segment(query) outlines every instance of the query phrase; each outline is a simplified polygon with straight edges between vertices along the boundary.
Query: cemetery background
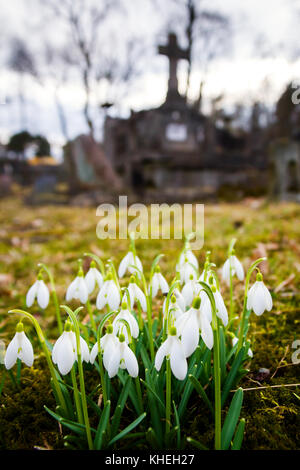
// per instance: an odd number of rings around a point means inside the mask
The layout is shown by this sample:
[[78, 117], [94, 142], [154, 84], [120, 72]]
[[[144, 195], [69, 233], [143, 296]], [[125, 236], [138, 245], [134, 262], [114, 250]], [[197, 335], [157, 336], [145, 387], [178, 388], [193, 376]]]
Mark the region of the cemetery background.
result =
[[[113, 252], [116, 265], [127, 250], [127, 241], [99, 241], [96, 237], [96, 206], [103, 202], [116, 202], [119, 194], [128, 194], [129, 202], [205, 202], [205, 250], [213, 249], [217, 266], [221, 266], [226, 257], [228, 243], [233, 236], [238, 238], [239, 256], [245, 268], [258, 256], [268, 256], [268, 262], [264, 267], [274, 302], [273, 312], [252, 320], [251, 333], [254, 356], [250, 370], [242, 383], [243, 388], [256, 388], [245, 392], [242, 414], [246, 419], [245, 449], [299, 449], [299, 387], [261, 388], [299, 383], [299, 365], [291, 363], [293, 341], [300, 338], [299, 313], [300, 248], [299, 218], [300, 166], [299, 137], [300, 133], [299, 106], [293, 103], [291, 97], [295, 90], [289, 80], [283, 83], [271, 106], [267, 100], [267, 89], [245, 103], [237, 102], [233, 108], [226, 107], [226, 96], [211, 95], [209, 111], [205, 109], [206, 69], [212, 68], [216, 59], [227, 55], [222, 46], [232, 34], [231, 27], [235, 17], [223, 14], [216, 3], [216, 10], [197, 1], [170, 2], [160, 13], [164, 20], [164, 27], [153, 38], [151, 62], [163, 52], [165, 94], [158, 103], [131, 111], [126, 117], [116, 112], [126, 90], [135, 88], [135, 79], [142, 74], [145, 63], [138, 65], [147, 48], [133, 35], [118, 45], [126, 62], [111, 56], [111, 38], [104, 40], [106, 56], [95, 39], [94, 48], [90, 41], [102, 27], [103, 18], [111, 25], [116, 14], [123, 20], [127, 2], [108, 2], [96, 17], [89, 8], [94, 2], [86, 2], [87, 10], [83, 13], [82, 2], [73, 2], [74, 8], [66, 1], [49, 3], [50, 10], [45, 10], [35, 1], [33, 7], [43, 21], [64, 22], [62, 40], [51, 44], [44, 42], [43, 60], [38, 63], [36, 45], [14, 31], [7, 33], [5, 63], [17, 79], [15, 93], [6, 97], [1, 105], [1, 124], [8, 113], [10, 100], [18, 103], [20, 117], [13, 133], [3, 140], [0, 149], [0, 339], [7, 342], [15, 326], [15, 319], [7, 316], [7, 311], [15, 306], [23, 307], [26, 290], [35, 277], [37, 263], [43, 261], [54, 269], [60, 299], [64, 299], [66, 287], [73, 275], [78, 255], [90, 250], [105, 259]], [[40, 355], [31, 369], [22, 369], [22, 391], [16, 393], [7, 381], [1, 393], [0, 424], [0, 449], [63, 448], [62, 437], [59, 430], [43, 409], [45, 402], [50, 408], [53, 402], [48, 386], [48, 377], [40, 372], [45, 359]], [[53, 146], [37, 127], [29, 127], [26, 83], [32, 79], [45, 83], [50, 75], [53, 81], [57, 114], [65, 144], [63, 163], [51, 156]], [[155, 255], [163, 251], [162, 271], [173, 273], [174, 255], [181, 247], [180, 241], [139, 240], [136, 247], [148, 270]], [[83, 123], [77, 136], [71, 136], [69, 113], [65, 108], [64, 91], [71, 86], [75, 76], [83, 91]], [[198, 430], [204, 443], [210, 441], [212, 432], [207, 416], [196, 408], [188, 419], [187, 427]], [[36, 309], [35, 314], [53, 342], [57, 335], [53, 308], [45, 314]], [[263, 40], [257, 53], [273, 56], [282, 52], [282, 46]], [[283, 55], [296, 63], [298, 53], [287, 39]], [[191, 93], [192, 71], [200, 67], [202, 71], [196, 93]], [[91, 23], [82, 37], [72, 35], [78, 24], [80, 33], [84, 15]], [[109, 92], [95, 101], [93, 92], [100, 84], [108, 86]], [[36, 25], [37, 37], [42, 38], [42, 29]], [[33, 122], [38, 123], [44, 116], [34, 115]], [[240, 307], [242, 292], [240, 285], [240, 296], [235, 300]], [[178, 48], [165, 49], [176, 41]], [[182, 69], [184, 63], [187, 68], [183, 80]], [[204, 262], [204, 251], [197, 254]], [[102, 128], [104, 132], [100, 143], [99, 133]], [[146, 1], [141, 14], [147, 11]], [[250, 37], [254, 45], [258, 38]]]

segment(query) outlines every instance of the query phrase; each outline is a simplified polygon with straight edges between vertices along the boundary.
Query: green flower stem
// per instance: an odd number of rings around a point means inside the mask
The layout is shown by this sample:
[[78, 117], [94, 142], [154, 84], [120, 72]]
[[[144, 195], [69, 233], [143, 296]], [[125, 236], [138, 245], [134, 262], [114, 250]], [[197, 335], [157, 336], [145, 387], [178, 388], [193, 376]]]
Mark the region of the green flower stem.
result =
[[149, 340], [149, 344], [151, 359], [152, 363], [154, 360], [154, 344], [153, 339], [152, 320], [152, 287], [150, 287], [150, 294], [148, 295], [146, 295], [147, 307], [147, 316], [148, 324]]
[[100, 377], [101, 381], [103, 398], [104, 406], [106, 405], [107, 401], [107, 397], [106, 384], [104, 374], [103, 361], [101, 351], [100, 341], [101, 335], [100, 328], [99, 328], [97, 333], [98, 353], [98, 360], [100, 372]]
[[91, 323], [91, 325], [94, 331], [97, 331], [97, 329], [95, 321], [93, 315], [93, 313], [91, 305], [89, 299], [88, 299], [86, 304], [88, 312], [90, 317]]
[[245, 318], [247, 311], [247, 306], [248, 292], [249, 284], [252, 272], [253, 272], [258, 264], [263, 261], [266, 260], [266, 257], [262, 257], [264, 258], [260, 258], [253, 263], [250, 267], [247, 273], [245, 284], [245, 289], [243, 307], [241, 322], [240, 326], [238, 344], [236, 352], [236, 354], [238, 354], [243, 345], [244, 334]]
[[86, 430], [87, 439], [89, 448], [91, 451], [93, 448], [93, 443], [90, 426], [88, 414], [85, 386], [83, 370], [81, 353], [80, 340], [80, 334], [79, 327], [76, 315], [83, 307], [79, 307], [74, 313], [68, 306], [60, 306], [65, 309], [71, 319], [74, 326], [75, 333], [76, 339], [77, 357], [79, 377], [81, 395], [81, 399], [84, 419]]
[[[136, 377], [135, 380], [136, 389], [139, 403], [140, 410], [140, 414], [142, 414], [144, 411], [142, 395], [140, 382], [139, 377]], [[131, 348], [135, 355], [136, 355], [136, 346], [134, 340], [132, 340], [131, 347]]]
[[230, 272], [230, 305], [229, 318], [229, 322], [231, 321], [233, 317], [234, 307], [233, 290], [233, 279], [232, 272], [231, 257], [229, 258]]
[[83, 419], [81, 406], [79, 396], [76, 377], [74, 366], [73, 366], [71, 370], [71, 375], [74, 393], [74, 396], [77, 413], [77, 417], [80, 424], [84, 424], [84, 420]]
[[140, 331], [144, 330], [143, 329], [143, 323], [142, 312], [141, 307], [139, 299], [137, 302], [138, 312], [138, 322]]
[[47, 362], [53, 382], [56, 392], [58, 398], [65, 415], [68, 416], [67, 406], [59, 384], [56, 374], [45, 340], [43, 333], [36, 319], [29, 313], [23, 310], [17, 309], [7, 312], [10, 313], [15, 313], [26, 316], [33, 324], [35, 328], [41, 345], [46, 358]]
[[49, 269], [45, 264], [39, 262], [38, 266], [43, 268], [44, 270], [47, 274], [48, 275], [51, 287], [51, 293], [52, 297], [55, 307], [57, 321], [60, 335], [63, 333], [63, 327], [60, 312], [60, 308], [57, 295], [55, 286], [54, 279]]
[[168, 357], [166, 360], [166, 429], [166, 438], [167, 440], [170, 432], [171, 422], [170, 423], [171, 417], [171, 373], [170, 360]]
[[214, 374], [215, 396], [215, 449], [220, 451], [221, 447], [221, 376], [220, 359], [220, 355], [219, 334], [218, 327], [217, 325], [215, 330], [214, 328]]

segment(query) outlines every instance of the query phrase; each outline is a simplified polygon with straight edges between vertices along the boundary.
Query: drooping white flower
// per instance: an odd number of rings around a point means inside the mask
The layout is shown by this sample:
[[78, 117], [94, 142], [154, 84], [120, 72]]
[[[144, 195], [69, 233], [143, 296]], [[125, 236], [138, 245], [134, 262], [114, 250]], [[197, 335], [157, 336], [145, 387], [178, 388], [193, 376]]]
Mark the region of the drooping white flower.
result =
[[192, 266], [189, 262], [185, 262], [187, 263], [182, 264], [179, 269], [179, 272], [181, 284], [186, 283], [190, 280], [190, 276], [193, 275], [193, 276], [197, 276], [197, 271], [194, 266]]
[[97, 308], [100, 310], [106, 306], [104, 305], [108, 305], [111, 310], [115, 310], [119, 307], [121, 299], [119, 290], [117, 285], [113, 278], [111, 273], [109, 273], [100, 290], [97, 297], [96, 304]]
[[26, 303], [27, 307], [31, 307], [36, 299], [37, 299], [38, 305], [43, 309], [44, 309], [48, 306], [49, 302], [49, 297], [50, 297], [48, 288], [44, 282], [41, 275], [39, 275], [38, 278], [30, 288], [27, 293], [26, 298]]
[[146, 312], [147, 310], [147, 306], [146, 297], [144, 293], [141, 289], [136, 283], [134, 277], [132, 276], [130, 280], [130, 282], [128, 286], [128, 290], [130, 298], [131, 308], [133, 308], [135, 302], [139, 300], [141, 307], [142, 311]]
[[[108, 366], [108, 363], [115, 348], [118, 342], [118, 338], [116, 336], [113, 331], [113, 327], [112, 325], [108, 325], [106, 332], [106, 334], [100, 338], [100, 346], [101, 350], [103, 353], [103, 363], [105, 368], [109, 367]], [[95, 360], [98, 353], [98, 342], [96, 342], [96, 343], [93, 347], [90, 354], [90, 363], [94, 363]]]
[[167, 338], [162, 344], [159, 348], [156, 354], [155, 359], [155, 368], [159, 371], [165, 357], [170, 357], [170, 364], [173, 375], [179, 380], [184, 380], [187, 374], [187, 369], [188, 371], [186, 356], [182, 343], [177, 335], [176, 327], [171, 327], [170, 332]]
[[137, 360], [135, 355], [126, 342], [124, 334], [120, 334], [114, 347], [111, 351], [111, 355], [107, 362], [107, 368], [108, 374], [110, 378], [114, 377], [118, 372], [119, 368], [127, 369], [129, 375], [135, 378], [138, 376], [139, 369]]
[[[214, 286], [210, 286], [214, 297], [216, 308], [216, 315], [221, 319], [224, 326], [227, 326], [228, 322], [228, 312], [221, 294], [218, 289]], [[212, 317], [212, 312], [211, 303], [207, 295], [205, 293], [205, 298], [203, 304], [203, 309], [206, 313], [207, 317], [211, 323]]]
[[155, 271], [152, 277], [151, 283], [152, 289], [152, 298], [154, 298], [157, 294], [160, 289], [162, 293], [162, 294], [166, 294], [169, 290], [169, 286], [168, 283], [162, 274], [161, 274], [159, 266], [155, 266]]
[[[132, 274], [137, 273], [138, 277], [140, 275], [139, 271], [143, 272], [143, 267], [141, 261], [137, 255], [136, 254], [134, 255], [132, 251], [131, 251], [126, 254], [126, 255], [122, 260], [120, 263], [118, 270], [118, 274], [120, 278], [122, 278], [126, 272], [127, 270]], [[138, 270], [134, 268], [138, 268], [139, 272]]]
[[252, 309], [256, 315], [260, 316], [265, 310], [270, 311], [273, 304], [271, 295], [269, 291], [263, 281], [262, 273], [258, 273], [256, 277], [256, 281], [250, 289], [249, 288], [247, 299], [247, 308], [248, 310]]
[[[166, 312], [166, 307], [167, 297], [164, 301], [163, 306], [163, 310], [164, 318], [166, 318], [171, 309], [174, 319], [176, 319], [180, 317], [183, 313], [184, 310], [182, 310], [182, 302], [179, 301], [175, 294], [175, 292], [174, 291], [170, 299], [169, 304], [168, 312]], [[185, 301], [184, 303], [184, 308], [185, 310]]]
[[96, 262], [92, 261], [89, 269], [85, 276], [85, 282], [88, 290], [88, 294], [91, 294], [97, 285], [100, 289], [102, 287], [104, 280], [103, 282], [103, 277], [101, 273], [96, 267]]
[[[232, 339], [232, 343], [233, 347], [238, 343], [238, 339], [239, 338], [235, 337]], [[253, 352], [250, 347], [248, 350], [248, 356], [252, 358], [253, 356]]]
[[[52, 359], [54, 364], [57, 364], [59, 370], [62, 375], [66, 375], [70, 372], [72, 368], [74, 363], [77, 359], [76, 334], [71, 330], [72, 326], [70, 322], [67, 321], [65, 325], [65, 329], [61, 336], [57, 340], [53, 347], [52, 354]], [[80, 336], [80, 343], [81, 357], [82, 361], [89, 362], [90, 358], [89, 349], [87, 344], [85, 340]]]
[[66, 301], [68, 302], [72, 300], [73, 299], [79, 299], [82, 304], [86, 303], [88, 299], [88, 289], [84, 276], [82, 269], [80, 267], [77, 277], [72, 281], [67, 290], [66, 295]]
[[204, 269], [200, 276], [198, 280], [198, 282], [205, 282], [211, 286], [217, 286], [217, 283], [213, 271], [209, 269], [207, 270]]
[[231, 275], [233, 276], [236, 274], [239, 280], [242, 281], [244, 280], [244, 270], [242, 265], [238, 259], [235, 255], [231, 255], [225, 262], [222, 269], [222, 278], [229, 286], [230, 280], [230, 264], [231, 266]]
[[182, 289], [182, 295], [185, 299], [186, 305], [191, 305], [192, 302], [195, 297], [198, 296], [201, 288], [201, 286], [197, 281], [194, 274], [191, 274], [189, 279]]
[[196, 297], [193, 302], [193, 306], [175, 321], [175, 325], [178, 331], [178, 335], [181, 339], [186, 357], [189, 357], [195, 350], [199, 344], [200, 330], [202, 339], [208, 348], [212, 350], [213, 344], [213, 331], [209, 319], [205, 310], [201, 306], [201, 297]]
[[[123, 329], [124, 323], [120, 322], [120, 320], [124, 320], [129, 324], [130, 332], [130, 333], [133, 338], [137, 338], [139, 333], [139, 327], [137, 322], [135, 318], [132, 313], [128, 310], [126, 302], [123, 302], [120, 311], [113, 321], [113, 329], [116, 336], [120, 330], [121, 329]], [[126, 335], [126, 328], [125, 330], [125, 337]]]
[[185, 264], [187, 262], [191, 264], [198, 270], [199, 268], [198, 260], [197, 259], [193, 252], [189, 249], [185, 250], [180, 254], [180, 255], [176, 268], [177, 271], [179, 272], [181, 266]]
[[33, 348], [29, 340], [25, 334], [23, 325], [20, 321], [16, 328], [16, 332], [14, 337], [8, 346], [5, 355], [4, 362], [6, 369], [11, 369], [19, 358], [24, 363], [29, 367], [33, 366], [32, 365], [34, 360]]

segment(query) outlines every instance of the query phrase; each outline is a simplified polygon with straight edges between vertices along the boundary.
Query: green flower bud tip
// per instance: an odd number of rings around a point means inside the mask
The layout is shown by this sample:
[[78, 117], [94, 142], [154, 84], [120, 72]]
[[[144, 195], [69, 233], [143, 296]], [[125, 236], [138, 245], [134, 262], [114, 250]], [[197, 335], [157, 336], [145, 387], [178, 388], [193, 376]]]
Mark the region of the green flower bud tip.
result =
[[194, 307], [192, 308], [198, 309], [200, 308], [201, 302], [201, 298], [199, 297], [195, 297], [195, 298], [192, 305]]
[[175, 295], [173, 294], [171, 297], [171, 301], [174, 305], [175, 304], [177, 300]]
[[80, 277], [84, 277], [84, 273], [82, 268], [80, 265], [77, 276]]
[[156, 265], [155, 270], [156, 273], [159, 273], [160, 272], [160, 268], [159, 265]]
[[96, 268], [96, 263], [93, 259], [90, 264], [90, 268]]
[[24, 327], [22, 322], [19, 322], [16, 327], [16, 332], [17, 332], [19, 333], [24, 331]]
[[177, 334], [177, 332], [176, 327], [172, 326], [170, 329], [170, 335], [172, 336], [176, 336]]
[[130, 278], [130, 283], [135, 283], [135, 278], [132, 274]]
[[106, 280], [112, 280], [113, 278], [112, 274], [110, 271], [107, 275]]
[[38, 280], [43, 280], [42, 270], [40, 270], [37, 277]]
[[122, 302], [121, 308], [122, 310], [126, 310], [127, 308], [127, 303], [126, 302]]
[[68, 319], [65, 323], [64, 327], [64, 331], [68, 332], [72, 331], [72, 324]]
[[214, 294], [216, 291], [216, 287], [214, 285], [210, 287], [212, 288], [211, 289]]
[[209, 277], [209, 284], [212, 285], [214, 281], [214, 279], [212, 275]]
[[194, 278], [193, 274], [190, 274], [189, 279], [191, 280], [195, 279]]
[[112, 334], [113, 332], [113, 327], [111, 324], [107, 326], [106, 330], [107, 334]]
[[122, 342], [120, 343], [125, 342], [125, 335], [121, 333], [119, 336], [119, 341]]
[[260, 271], [259, 273], [257, 273], [256, 277], [256, 281], [263, 281], [263, 277]]
[[204, 269], [207, 269], [209, 266], [209, 261], [206, 261], [204, 265]]

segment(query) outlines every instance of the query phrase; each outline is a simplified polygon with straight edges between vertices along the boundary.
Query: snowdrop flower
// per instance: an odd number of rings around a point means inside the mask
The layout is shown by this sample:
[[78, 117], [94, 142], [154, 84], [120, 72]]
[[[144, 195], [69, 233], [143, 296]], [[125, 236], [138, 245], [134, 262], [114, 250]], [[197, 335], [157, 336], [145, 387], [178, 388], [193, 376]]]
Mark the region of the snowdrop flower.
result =
[[128, 310], [126, 301], [125, 303], [124, 301], [121, 306], [121, 310], [115, 318], [113, 322], [113, 326], [114, 334], [116, 335], [124, 325], [120, 320], [124, 320], [129, 324], [130, 332], [130, 333], [133, 338], [137, 338], [139, 333], [139, 327], [137, 322], [135, 318], [132, 313]]
[[[214, 297], [216, 308], [216, 315], [221, 319], [224, 326], [227, 326], [228, 322], [228, 312], [221, 294], [216, 288], [214, 285], [211, 288]], [[204, 299], [203, 309], [206, 313], [207, 317], [208, 317], [210, 322], [212, 321], [212, 313], [211, 304], [209, 299], [206, 294], [205, 297], [205, 301]]]
[[[232, 342], [233, 347], [238, 343], [238, 339], [237, 337], [233, 337]], [[253, 352], [250, 347], [248, 350], [248, 356], [252, 358], [253, 356]]]
[[261, 315], [265, 310], [270, 311], [273, 304], [271, 295], [269, 291], [263, 282], [263, 275], [259, 272], [256, 277], [256, 281], [250, 289], [249, 288], [247, 299], [247, 308], [248, 310], [252, 309], [257, 316]]
[[166, 294], [169, 290], [169, 286], [166, 280], [160, 271], [160, 267], [156, 265], [155, 270], [151, 281], [152, 289], [152, 298], [154, 298], [157, 294], [160, 288], [162, 294]]
[[33, 304], [36, 298], [39, 305], [42, 309], [44, 309], [48, 306], [49, 302], [49, 292], [48, 288], [44, 282], [41, 273], [40, 275], [39, 273], [38, 278], [28, 291], [26, 297], [26, 303], [27, 307], [31, 307]]
[[96, 264], [95, 261], [91, 261], [90, 267], [86, 275], [85, 276], [85, 282], [88, 290], [88, 294], [91, 294], [95, 288], [96, 284], [100, 288], [102, 287], [104, 280], [103, 282], [103, 277], [100, 271], [96, 268]]
[[155, 359], [155, 368], [159, 371], [162, 365], [162, 363], [165, 357], [170, 357], [170, 364], [173, 375], [179, 380], [184, 380], [187, 374], [187, 369], [188, 371], [186, 356], [183, 346], [180, 340], [177, 335], [177, 331], [174, 326], [170, 328], [170, 332], [166, 340], [162, 344], [159, 348], [156, 354]]
[[183, 313], [183, 311], [180, 305], [178, 304], [180, 303], [174, 293], [173, 293], [170, 299], [169, 306], [169, 312], [166, 312], [166, 303], [167, 299], [164, 300], [163, 309], [164, 318], [167, 318], [168, 313], [172, 310], [172, 314], [174, 318], [175, 319], [179, 318]]
[[204, 269], [198, 281], [199, 282], [204, 282], [209, 283], [212, 287], [212, 285], [217, 286], [217, 283], [215, 278], [213, 274], [213, 271], [209, 269], [206, 272], [206, 269]]
[[132, 251], [131, 251], [126, 254], [126, 255], [122, 260], [120, 263], [118, 270], [118, 274], [120, 278], [122, 278], [127, 270], [132, 274], [137, 273], [139, 277], [141, 275], [140, 274], [135, 267], [138, 268], [139, 271], [143, 272], [143, 267], [141, 261], [137, 255], [134, 255]]
[[185, 263], [180, 266], [179, 271], [181, 284], [183, 283], [187, 283], [189, 280], [191, 275], [197, 275], [197, 271], [194, 266], [192, 266], [187, 260]]
[[73, 299], [79, 299], [82, 304], [86, 303], [88, 299], [88, 288], [84, 278], [84, 274], [82, 268], [80, 268], [77, 277], [72, 281], [67, 290], [66, 295], [66, 301], [68, 302], [72, 300]]
[[178, 265], [177, 263], [176, 269], [179, 273], [181, 267], [187, 262], [193, 265], [198, 271], [199, 267], [198, 261], [196, 257], [190, 249], [185, 249], [181, 254], [179, 258]]
[[[106, 334], [100, 338], [100, 347], [102, 352], [103, 350], [103, 363], [105, 368], [109, 367], [108, 366], [108, 363], [115, 348], [118, 342], [118, 338], [115, 335], [113, 331], [113, 326], [109, 324], [106, 330]], [[90, 358], [90, 362], [93, 364], [95, 360], [98, 353], [98, 342], [96, 342], [91, 351]]]
[[[71, 370], [75, 361], [77, 360], [76, 336], [72, 329], [72, 325], [70, 321], [66, 321], [64, 331], [58, 339], [54, 345], [52, 352], [52, 359], [54, 364], [57, 364], [59, 370], [62, 375], [68, 374]], [[82, 361], [89, 362], [90, 358], [89, 349], [87, 344], [85, 340], [80, 336], [80, 345]]]
[[142, 310], [142, 311], [146, 312], [147, 310], [147, 305], [146, 298], [144, 293], [141, 289], [136, 283], [134, 277], [135, 276], [131, 276], [129, 285], [128, 286], [128, 290], [131, 304], [131, 308], [133, 308], [135, 302], [139, 300]]
[[238, 259], [233, 253], [225, 262], [222, 269], [222, 278], [229, 286], [230, 280], [230, 264], [231, 266], [231, 273], [233, 277], [236, 274], [239, 280], [242, 281], [244, 280], [244, 270], [242, 265]]
[[185, 284], [182, 290], [182, 295], [185, 299], [186, 305], [190, 305], [195, 297], [200, 294], [199, 293], [202, 287], [200, 285], [195, 278], [194, 274], [191, 274], [190, 277], [189, 281]]
[[18, 322], [16, 329], [16, 332], [14, 337], [7, 347], [6, 353], [4, 358], [4, 362], [6, 369], [11, 369], [19, 358], [24, 363], [29, 367], [32, 366], [34, 359], [33, 349], [31, 344], [24, 332], [24, 328], [22, 322]]
[[111, 273], [109, 273], [106, 279], [97, 296], [96, 305], [99, 310], [103, 309], [107, 303], [111, 310], [115, 310], [119, 307], [121, 299], [120, 294], [118, 287], [115, 282]]
[[120, 334], [114, 347], [111, 351], [111, 355], [108, 361], [106, 369], [110, 378], [114, 377], [118, 372], [119, 368], [127, 369], [129, 375], [135, 378], [138, 376], [138, 363], [135, 355], [126, 342], [124, 334]]
[[209, 349], [212, 349], [213, 345], [213, 331], [209, 319], [205, 310], [201, 306], [201, 297], [196, 297], [193, 302], [193, 306], [178, 319], [175, 323], [178, 333], [181, 338], [182, 343], [186, 357], [189, 357], [196, 349], [199, 343], [199, 330], [200, 328], [202, 338], [204, 342]]

